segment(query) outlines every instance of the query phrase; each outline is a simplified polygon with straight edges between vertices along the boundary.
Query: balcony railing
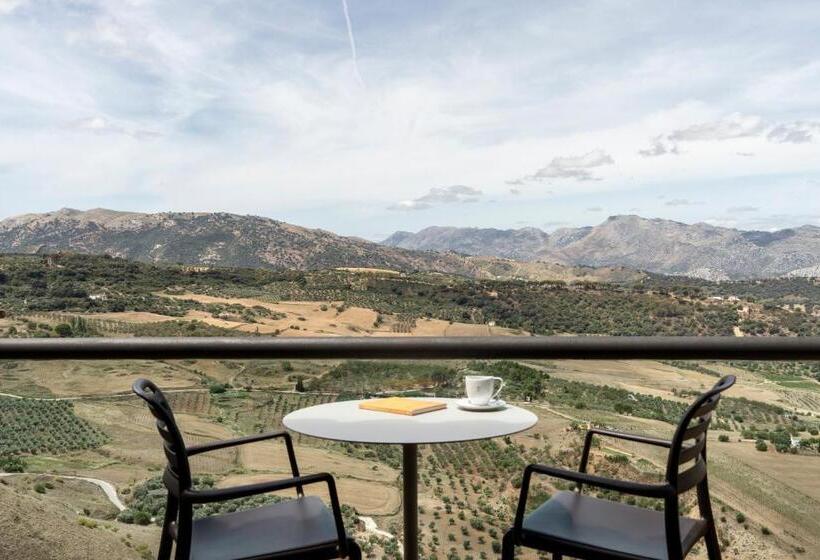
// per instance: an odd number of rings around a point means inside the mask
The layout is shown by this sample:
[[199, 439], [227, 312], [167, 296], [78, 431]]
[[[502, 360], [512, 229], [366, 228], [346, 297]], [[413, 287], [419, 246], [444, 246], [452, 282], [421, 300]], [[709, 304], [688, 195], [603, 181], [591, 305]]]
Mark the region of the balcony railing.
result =
[[92, 338], [70, 339], [0, 339], [0, 359], [31, 360], [201, 359], [537, 359], [609, 360], [636, 359], [809, 361], [820, 360], [820, 337], [605, 337], [382, 337], [294, 338]]
[[[359, 359], [400, 360], [446, 360], [469, 359], [492, 360], [697, 360], [794, 361], [820, 361], [820, 337], [535, 337], [390, 337], [280, 338], [250, 337], [240, 338], [109, 338], [51, 339], [0, 339], [0, 360], [181, 360], [190, 359], [251, 360], [286, 359], [290, 360]], [[405, 524], [415, 525], [416, 513], [405, 508]], [[414, 542], [409, 548], [410, 552], [416, 551]]]

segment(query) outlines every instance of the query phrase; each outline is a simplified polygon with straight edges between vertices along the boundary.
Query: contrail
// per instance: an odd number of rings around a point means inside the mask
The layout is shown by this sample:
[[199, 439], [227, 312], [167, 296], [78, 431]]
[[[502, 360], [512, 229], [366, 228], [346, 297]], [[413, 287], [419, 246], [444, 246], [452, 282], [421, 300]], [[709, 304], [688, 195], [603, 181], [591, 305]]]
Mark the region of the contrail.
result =
[[355, 75], [358, 82], [363, 86], [365, 85], [358, 68], [358, 63], [356, 45], [348, 7], [347, 0], [342, 0], [342, 5], [347, 27], [347, 29]]

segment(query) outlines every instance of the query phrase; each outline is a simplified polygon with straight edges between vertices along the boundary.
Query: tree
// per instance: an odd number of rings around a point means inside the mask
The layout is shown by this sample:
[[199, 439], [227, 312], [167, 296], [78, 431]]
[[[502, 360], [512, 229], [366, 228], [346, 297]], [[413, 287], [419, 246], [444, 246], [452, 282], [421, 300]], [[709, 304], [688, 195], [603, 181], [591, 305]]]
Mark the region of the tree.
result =
[[64, 338], [70, 337], [74, 334], [72, 328], [69, 324], [63, 323], [59, 323], [54, 329], [55, 332], [59, 337]]

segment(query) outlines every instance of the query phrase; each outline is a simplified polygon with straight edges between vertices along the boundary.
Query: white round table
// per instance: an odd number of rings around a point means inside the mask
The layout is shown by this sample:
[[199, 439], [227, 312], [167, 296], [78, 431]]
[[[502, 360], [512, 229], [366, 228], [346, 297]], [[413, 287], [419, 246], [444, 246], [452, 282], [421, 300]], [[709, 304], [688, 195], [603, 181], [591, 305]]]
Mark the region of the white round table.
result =
[[472, 412], [459, 409], [456, 405], [457, 399], [424, 398], [423, 400], [443, 401], [447, 403], [446, 409], [415, 416], [409, 416], [359, 409], [360, 400], [329, 403], [297, 410], [285, 416], [282, 422], [288, 430], [323, 439], [360, 443], [402, 445], [403, 455], [404, 560], [418, 560], [417, 459], [418, 445], [467, 441], [485, 439], [517, 433], [531, 428], [537, 421], [537, 416], [531, 412], [521, 408], [509, 405], [501, 411]]

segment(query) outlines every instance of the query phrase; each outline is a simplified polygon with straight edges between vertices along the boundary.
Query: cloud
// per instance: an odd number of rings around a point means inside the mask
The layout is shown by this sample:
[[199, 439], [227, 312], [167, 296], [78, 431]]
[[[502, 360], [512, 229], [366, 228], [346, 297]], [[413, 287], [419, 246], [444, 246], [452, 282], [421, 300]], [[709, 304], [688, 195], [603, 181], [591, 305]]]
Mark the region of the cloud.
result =
[[807, 122], [795, 121], [797, 122], [779, 124], [769, 131], [766, 138], [770, 141], [778, 143], [793, 143], [797, 144], [811, 142], [814, 138], [814, 134], [820, 133], [820, 123], [816, 122]]
[[[799, 121], [779, 123], [768, 123], [760, 116], [735, 113], [722, 119], [698, 124], [653, 137], [649, 148], [637, 151], [641, 156], [648, 157], [679, 153], [679, 143], [709, 141], [723, 141], [755, 137], [765, 137], [769, 142], [798, 144], [812, 142], [815, 134], [820, 134], [820, 122], [810, 121]], [[753, 156], [752, 152], [737, 152], [737, 155], [748, 157]]]
[[758, 212], [759, 208], [754, 206], [743, 205], [739, 206], [735, 206], [727, 208], [727, 213], [745, 213]]
[[736, 152], [736, 155], [743, 157], [754, 157], [756, 153], [752, 152]]
[[675, 207], [689, 206], [693, 206], [702, 205], [704, 202], [696, 201], [692, 201], [687, 199], [683, 199], [677, 198], [679, 199], [673, 199], [666, 202], [665, 203], [666, 206]]
[[596, 181], [601, 179], [593, 174], [592, 169], [603, 166], [615, 164], [613, 158], [603, 150], [598, 149], [579, 156], [561, 156], [553, 158], [550, 163], [533, 174], [513, 181], [544, 181], [552, 179], [573, 179], [579, 181]]
[[649, 148], [641, 150], [637, 153], [644, 157], [653, 157], [668, 154], [678, 154], [679, 152], [677, 145], [673, 142], [671, 142], [661, 134], [652, 139], [651, 143]]
[[542, 227], [550, 229], [552, 228], [556, 228], [568, 226], [570, 225], [570, 222], [562, 221], [547, 221], [542, 224]]
[[21, 6], [27, 3], [27, 0], [0, 0], [0, 15], [10, 14], [16, 9]]
[[69, 129], [88, 132], [96, 134], [120, 134], [133, 137], [139, 139], [147, 139], [154, 138], [160, 135], [158, 132], [129, 127], [116, 123], [105, 117], [99, 116], [93, 116], [75, 121], [68, 124]]
[[431, 208], [435, 206], [446, 204], [477, 202], [481, 195], [483, 194], [481, 190], [464, 185], [451, 185], [453, 186], [431, 188], [428, 193], [420, 197], [413, 199], [401, 201], [387, 208], [391, 210], [423, 210]]
[[668, 139], [674, 142], [719, 141], [760, 135], [767, 128], [761, 117], [752, 115], [743, 115], [735, 113], [719, 120], [695, 125], [682, 129], [674, 131], [668, 135]]
[[603, 211], [603, 207], [598, 206], [594, 206], [592, 207], [588, 207], [586, 210], [589, 212], [599, 212]]
[[518, 188], [510, 188], [509, 190], [510, 194], [517, 196], [518, 195], [522, 194], [522, 190]]

